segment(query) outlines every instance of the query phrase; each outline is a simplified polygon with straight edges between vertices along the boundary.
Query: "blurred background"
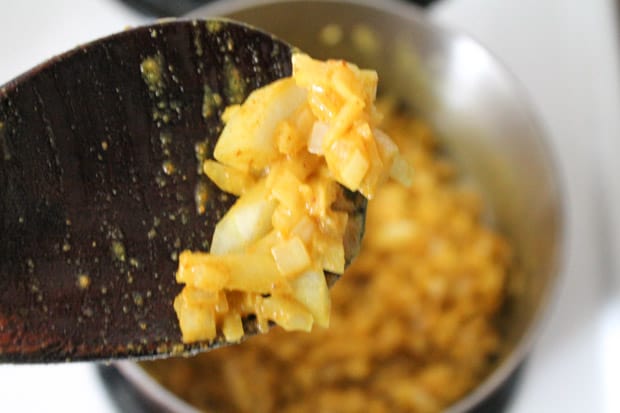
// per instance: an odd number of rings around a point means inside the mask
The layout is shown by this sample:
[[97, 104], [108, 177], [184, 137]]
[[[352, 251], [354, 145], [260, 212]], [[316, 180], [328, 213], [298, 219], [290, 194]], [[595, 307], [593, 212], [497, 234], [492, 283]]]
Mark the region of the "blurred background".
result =
[[[618, 13], [614, 0], [440, 0], [431, 3], [427, 11], [430, 18], [472, 35], [499, 57], [521, 82], [548, 132], [564, 185], [567, 208], [567, 244], [561, 280], [551, 315], [531, 357], [508, 412], [620, 412], [620, 406], [620, 261], [620, 161], [620, 75], [618, 33]], [[84, 42], [133, 26], [150, 22], [157, 16], [180, 15], [205, 2], [198, 0], [0, 0], [0, 85], [35, 64]], [[109, 400], [93, 364], [38, 366], [0, 366], [0, 412], [117, 412], [114, 404]]]

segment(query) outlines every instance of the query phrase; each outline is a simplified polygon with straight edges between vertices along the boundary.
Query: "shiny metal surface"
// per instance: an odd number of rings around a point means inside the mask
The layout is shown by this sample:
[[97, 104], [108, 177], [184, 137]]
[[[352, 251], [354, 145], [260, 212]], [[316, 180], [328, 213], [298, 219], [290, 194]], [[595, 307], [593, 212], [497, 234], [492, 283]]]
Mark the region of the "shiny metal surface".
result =
[[[382, 90], [395, 94], [430, 121], [442, 138], [447, 150], [459, 163], [466, 175], [482, 189], [490, 206], [489, 217], [514, 243], [518, 266], [511, 275], [506, 303], [500, 323], [507, 342], [495, 369], [478, 387], [449, 410], [456, 412], [467, 411], [481, 402], [511, 374], [528, 353], [547, 313], [556, 282], [563, 244], [563, 215], [561, 189], [554, 168], [554, 163], [545, 143], [545, 135], [515, 79], [478, 43], [466, 36], [440, 28], [428, 20], [414, 7], [394, 1], [261, 1], [229, 0], [214, 3], [194, 12], [190, 17], [226, 16], [253, 24], [278, 36], [314, 56], [344, 58], [378, 71]], [[327, 47], [319, 35], [327, 24], [336, 24], [343, 30], [342, 42]], [[145, 374], [132, 365], [121, 365], [121, 369], [144, 386]], [[169, 394], [154, 396], [165, 403]]]

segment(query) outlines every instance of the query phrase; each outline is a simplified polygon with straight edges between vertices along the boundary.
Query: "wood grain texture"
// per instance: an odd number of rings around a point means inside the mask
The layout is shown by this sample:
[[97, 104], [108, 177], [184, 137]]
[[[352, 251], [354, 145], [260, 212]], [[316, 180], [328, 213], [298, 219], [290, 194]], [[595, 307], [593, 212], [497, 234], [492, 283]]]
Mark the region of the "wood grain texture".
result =
[[[195, 145], [204, 142], [210, 154], [222, 126], [220, 113], [230, 101], [230, 67], [244, 83], [243, 95], [291, 72], [289, 46], [265, 34], [231, 23], [222, 23], [219, 28], [202, 22], [168, 22], [127, 31], [77, 48], [40, 66], [0, 88], [0, 362], [53, 361], [148, 356], [179, 350], [180, 336], [172, 302], [181, 287], [175, 283], [176, 254], [183, 249], [205, 249], [214, 229], [206, 217], [220, 215], [234, 202], [199, 173]], [[150, 56], [161, 60], [161, 88], [154, 90], [145, 84], [140, 64]], [[223, 100], [210, 117], [202, 117], [205, 84]], [[208, 187], [207, 215], [197, 214], [193, 191], [199, 182]], [[175, 167], [175, 172], [167, 175], [162, 165], [169, 160]], [[204, 344], [182, 347], [186, 351], [198, 351]]]

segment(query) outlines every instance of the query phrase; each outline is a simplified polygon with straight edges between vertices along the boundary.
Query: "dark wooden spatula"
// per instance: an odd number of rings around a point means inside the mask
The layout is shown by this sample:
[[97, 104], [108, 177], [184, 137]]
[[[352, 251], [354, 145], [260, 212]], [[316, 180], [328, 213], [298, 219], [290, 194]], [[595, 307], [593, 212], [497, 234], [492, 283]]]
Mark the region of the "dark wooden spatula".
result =
[[[219, 346], [221, 341], [183, 345], [172, 301], [182, 287], [176, 284], [177, 254], [184, 249], [208, 250], [215, 223], [235, 200], [218, 189], [201, 173], [200, 160], [210, 157], [222, 125], [220, 115], [228, 104], [241, 102], [253, 90], [291, 73], [291, 47], [267, 34], [229, 21], [169, 21], [120, 33], [80, 47], [44, 63], [0, 88], [0, 362], [34, 362], [162, 356], [173, 353], [191, 353]], [[345, 207], [351, 215], [347, 256], [350, 261], [360, 243], [365, 203], [355, 195]], [[247, 335], [257, 332], [252, 318], [244, 321]]]

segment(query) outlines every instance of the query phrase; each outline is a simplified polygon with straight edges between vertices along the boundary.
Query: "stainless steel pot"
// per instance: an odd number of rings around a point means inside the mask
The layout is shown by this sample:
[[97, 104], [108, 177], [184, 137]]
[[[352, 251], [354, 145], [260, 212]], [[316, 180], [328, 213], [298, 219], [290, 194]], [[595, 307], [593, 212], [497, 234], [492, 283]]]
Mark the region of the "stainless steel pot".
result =
[[[486, 196], [491, 212], [488, 217], [513, 241], [519, 266], [511, 275], [501, 323], [505, 334], [505, 346], [496, 367], [479, 386], [450, 408], [455, 412], [468, 411], [483, 401], [507, 379], [526, 357], [549, 309], [557, 277], [563, 241], [562, 230], [563, 221], [562, 198], [551, 155], [545, 143], [545, 135], [515, 79], [491, 54], [469, 37], [437, 26], [411, 5], [392, 1], [321, 0], [308, 2], [267, 0], [263, 1], [229, 0], [212, 3], [194, 12], [190, 17], [225, 16], [246, 22], [275, 34], [314, 56], [343, 58], [378, 70], [382, 89], [396, 95], [431, 122], [451, 155], [457, 160], [465, 174], [478, 184]], [[187, 412], [194, 410], [158, 385], [135, 364], [122, 363], [116, 366], [146, 397], [170, 411]]]

